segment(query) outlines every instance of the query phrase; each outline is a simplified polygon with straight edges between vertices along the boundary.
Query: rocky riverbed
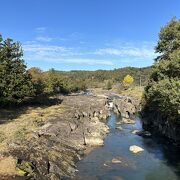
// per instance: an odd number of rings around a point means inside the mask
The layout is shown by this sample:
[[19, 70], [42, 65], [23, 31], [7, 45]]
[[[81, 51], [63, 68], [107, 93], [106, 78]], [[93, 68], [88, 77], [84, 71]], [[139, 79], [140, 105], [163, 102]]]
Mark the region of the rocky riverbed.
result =
[[42, 180], [45, 179], [58, 179], [65, 177], [71, 177], [75, 173], [76, 169], [75, 163], [88, 151], [93, 147], [103, 145], [103, 140], [108, 132], [108, 127], [105, 123], [106, 119], [108, 116], [108, 110], [106, 106], [106, 99], [104, 98], [89, 96], [61, 96], [62, 101], [62, 105], [65, 109], [64, 113], [59, 115], [53, 116], [42, 126], [37, 131], [32, 134], [32, 137], [22, 144], [18, 144], [14, 143], [9, 144], [9, 151], [4, 153], [1, 158], [3, 158], [12, 156], [17, 159], [17, 165], [21, 171], [22, 174], [26, 175], [26, 177], [10, 176], [0, 176], [4, 179], [29, 179], [29, 178]]
[[2, 179], [31, 179], [44, 180], [49, 179], [56, 180], [73, 177], [76, 171], [76, 162], [83, 158], [83, 156], [97, 146], [102, 146], [107, 133], [110, 131], [106, 124], [106, 120], [109, 115], [109, 103], [113, 103], [112, 109], [122, 117], [120, 123], [134, 123], [131, 117], [137, 110], [137, 102], [127, 97], [122, 97], [109, 93], [97, 94], [89, 96], [80, 95], [62, 96], [57, 97], [63, 101], [59, 106], [62, 106], [64, 109], [63, 113], [58, 114], [50, 116], [46, 123], [31, 134], [30, 138], [26, 139], [26, 141], [22, 143], [10, 143], [8, 146], [8, 151], [6, 151], [1, 155], [3, 159], [13, 157], [16, 161], [16, 165], [19, 169], [18, 174], [5, 175], [1, 175]]

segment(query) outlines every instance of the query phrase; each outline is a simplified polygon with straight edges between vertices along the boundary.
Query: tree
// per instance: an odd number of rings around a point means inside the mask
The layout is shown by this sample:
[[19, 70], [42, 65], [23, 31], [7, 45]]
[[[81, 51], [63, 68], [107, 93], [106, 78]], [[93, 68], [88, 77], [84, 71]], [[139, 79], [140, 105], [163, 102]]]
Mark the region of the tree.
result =
[[174, 17], [170, 22], [168, 22], [166, 26], [162, 28], [161, 29], [159, 35], [159, 40], [157, 45], [155, 49], [157, 53], [161, 53], [160, 54], [156, 60], [161, 60], [163, 58], [167, 58], [167, 56], [175, 50], [180, 49], [180, 21], [178, 20]]
[[50, 69], [45, 75], [45, 92], [50, 93], [57, 93], [61, 92], [61, 91], [63, 88], [62, 80], [62, 76], [57, 72], [53, 69]]
[[13, 40], [8, 38], [7, 40], [3, 40], [2, 36], [0, 36], [0, 102], [4, 104], [17, 103], [18, 103], [22, 102], [25, 96], [29, 96], [33, 94], [33, 88], [31, 78], [29, 74], [26, 69], [26, 66], [22, 58], [23, 54], [22, 49], [20, 43], [16, 42], [13, 42]]
[[33, 67], [28, 70], [28, 71], [32, 78], [32, 81], [35, 95], [38, 95], [44, 93], [45, 85], [45, 79], [43, 73], [44, 72], [40, 69], [36, 67]]
[[123, 80], [123, 83], [124, 87], [130, 87], [128, 86], [132, 85], [133, 81], [134, 83], [134, 78], [132, 76], [128, 75], [126, 75]]
[[143, 110], [144, 114], [148, 116], [152, 112], [158, 116], [163, 117], [164, 121], [169, 121], [179, 123], [178, 119], [180, 119], [180, 111], [179, 106], [180, 108], [180, 21], [173, 18], [166, 26], [162, 28], [159, 35], [159, 39], [158, 43], [156, 47], [156, 52], [162, 53], [156, 60], [153, 73], [151, 74], [149, 82], [145, 89], [144, 100], [144, 105]]

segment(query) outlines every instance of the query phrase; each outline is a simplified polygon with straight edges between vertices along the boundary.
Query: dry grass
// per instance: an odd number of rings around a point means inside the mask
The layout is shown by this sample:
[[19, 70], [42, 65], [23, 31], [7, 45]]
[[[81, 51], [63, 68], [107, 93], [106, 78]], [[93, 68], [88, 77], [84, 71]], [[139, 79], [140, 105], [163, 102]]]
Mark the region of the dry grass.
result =
[[0, 123], [1, 121], [0, 128], [0, 152], [1, 152], [8, 149], [8, 145], [9, 143], [18, 142], [22, 142], [27, 139], [31, 137], [32, 133], [33, 132], [37, 130], [40, 126], [44, 125], [47, 121], [53, 117], [59, 116], [63, 112], [65, 108], [61, 105], [51, 105], [53, 106], [45, 107], [29, 107], [25, 109], [23, 108], [12, 110], [0, 110]]
[[[18, 142], [22, 143], [32, 137], [33, 132], [38, 131], [39, 127], [43, 125], [53, 117], [57, 117], [58, 116], [65, 111], [65, 107], [61, 104], [57, 105], [36, 107], [22, 107], [18, 109], [0, 109], [0, 154], [1, 156], [2, 152], [4, 152], [8, 150], [8, 146], [9, 144]], [[16, 159], [10, 156], [8, 157], [2, 157], [0, 156], [0, 176], [1, 178], [1, 175], [15, 175], [20, 174], [21, 171], [16, 168]]]
[[13, 157], [9, 156], [10, 157], [3, 157], [1, 158], [0, 156], [0, 174], [9, 174], [9, 175], [13, 174], [17, 174], [16, 167], [16, 161]]
[[135, 86], [137, 87], [130, 88], [121, 92], [120, 94], [124, 96], [130, 96], [140, 100], [142, 98], [144, 90], [144, 87]]

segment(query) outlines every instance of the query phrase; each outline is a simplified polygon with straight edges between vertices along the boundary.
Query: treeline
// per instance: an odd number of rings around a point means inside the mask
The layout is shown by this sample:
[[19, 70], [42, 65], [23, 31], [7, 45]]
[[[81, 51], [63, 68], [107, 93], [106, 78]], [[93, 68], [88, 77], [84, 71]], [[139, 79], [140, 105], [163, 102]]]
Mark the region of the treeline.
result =
[[[145, 89], [144, 104], [143, 112], [147, 120], [149, 120], [149, 124], [150, 124], [158, 120], [161, 122], [166, 129], [172, 126], [172, 131], [175, 131], [176, 127], [180, 125], [180, 20], [174, 18], [169, 22], [168, 22], [166, 26], [162, 28], [159, 34], [159, 39], [156, 48], [156, 50], [160, 55], [156, 60], [154, 67], [154, 70], [150, 77], [149, 83]], [[153, 117], [153, 121], [151, 118], [149, 117]], [[172, 132], [175, 134], [178, 132]], [[177, 131], [179, 132], [179, 128]]]
[[133, 76], [133, 85], [146, 85], [150, 74], [152, 71], [152, 67], [142, 68], [137, 68], [129, 67], [111, 70], [84, 71], [59, 71], [52, 69], [48, 71], [44, 72], [37, 67], [30, 68], [28, 71], [23, 59], [23, 53], [22, 48], [19, 42], [15, 42], [11, 39], [3, 39], [0, 34], [0, 104], [3, 105], [14, 104], [18, 104], [22, 102], [26, 99], [30, 97], [36, 97], [40, 95], [49, 95], [53, 94], [58, 93], [68, 94], [74, 92], [84, 91], [88, 88], [99, 88], [111, 89], [114, 85], [123, 83], [123, 78], [127, 75]]
[[134, 85], [139, 85], [143, 86], [147, 85], [149, 77], [152, 72], [152, 67], [139, 68], [131, 67], [124, 67], [126, 68], [122, 68], [111, 70], [107, 70], [87, 71], [67, 71], [69, 72], [61, 71], [57, 71], [57, 72], [70, 78], [70, 79], [83, 81], [85, 82], [87, 87], [91, 88], [95, 88], [99, 87], [103, 88], [104, 87], [108, 84], [114, 85], [118, 83], [122, 83], [125, 76], [127, 75], [131, 75], [134, 79]]
[[83, 80], [81, 81], [78, 79], [73, 79], [65, 75], [58, 72], [53, 69], [51, 69], [48, 71], [44, 72], [40, 69], [36, 67], [35, 67], [28, 69], [28, 73], [30, 74], [33, 84], [34, 90], [34, 94], [36, 95], [44, 93], [49, 94], [57, 93], [68, 94], [73, 92], [84, 91], [87, 89], [85, 82]]
[[85, 90], [86, 88], [84, 81], [75, 80], [68, 77], [59, 73], [52, 69], [47, 72], [43, 72], [38, 68], [32, 68], [28, 70], [24, 63], [23, 56], [23, 52], [21, 46], [19, 42], [14, 42], [9, 38], [4, 40], [0, 34], [0, 106], [12, 105], [22, 103], [26, 99], [30, 97], [36, 97], [39, 95], [46, 94], [63, 93], [65, 94], [82, 90]]

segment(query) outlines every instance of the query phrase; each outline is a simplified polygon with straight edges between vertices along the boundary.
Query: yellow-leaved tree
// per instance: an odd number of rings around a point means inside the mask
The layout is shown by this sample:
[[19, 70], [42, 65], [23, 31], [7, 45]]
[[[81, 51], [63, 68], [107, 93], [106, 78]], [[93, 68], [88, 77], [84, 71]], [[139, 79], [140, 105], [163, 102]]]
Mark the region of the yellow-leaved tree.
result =
[[123, 83], [124, 87], [130, 87], [134, 81], [134, 78], [130, 75], [126, 75], [123, 80]]

